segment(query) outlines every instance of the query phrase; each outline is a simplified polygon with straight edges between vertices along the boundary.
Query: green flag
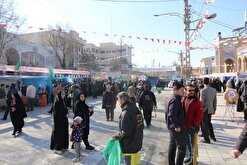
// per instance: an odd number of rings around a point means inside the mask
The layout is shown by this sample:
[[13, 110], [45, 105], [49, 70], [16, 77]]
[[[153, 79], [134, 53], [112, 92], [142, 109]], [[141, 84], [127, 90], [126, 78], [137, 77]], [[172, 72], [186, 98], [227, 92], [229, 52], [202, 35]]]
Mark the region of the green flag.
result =
[[20, 61], [18, 61], [15, 66], [16, 71], [19, 71], [19, 69], [21, 65]]
[[54, 78], [55, 76], [53, 71], [53, 67], [50, 67], [49, 70], [49, 74], [50, 78]]

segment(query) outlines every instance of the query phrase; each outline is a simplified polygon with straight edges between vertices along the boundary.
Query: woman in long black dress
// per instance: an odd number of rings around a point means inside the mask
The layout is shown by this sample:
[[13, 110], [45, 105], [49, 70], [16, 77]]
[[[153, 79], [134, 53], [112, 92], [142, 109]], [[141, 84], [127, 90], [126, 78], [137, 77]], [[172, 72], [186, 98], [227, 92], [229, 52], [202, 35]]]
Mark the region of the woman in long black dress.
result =
[[89, 144], [88, 139], [89, 132], [90, 128], [90, 115], [91, 117], [94, 112], [93, 109], [93, 107], [89, 107], [85, 102], [85, 96], [82, 92], [80, 95], [80, 99], [77, 101], [75, 111], [75, 117], [78, 116], [79, 116], [83, 119], [82, 124], [82, 135], [82, 139], [86, 147], [86, 150], [94, 150], [94, 147]]
[[10, 115], [11, 121], [12, 123], [14, 128], [13, 133], [14, 137], [15, 137], [20, 133], [22, 132], [22, 129], [24, 125], [24, 117], [28, 116], [26, 114], [26, 113], [24, 105], [21, 98], [20, 97], [17, 92], [13, 92], [11, 95], [10, 102]]
[[65, 102], [64, 97], [65, 99], [65, 92], [63, 91], [59, 91], [55, 102], [54, 105], [54, 123], [53, 130], [52, 134], [51, 141], [50, 149], [54, 149], [55, 153], [60, 154], [62, 154], [64, 150], [67, 150], [69, 145], [69, 140], [68, 121], [68, 111]]

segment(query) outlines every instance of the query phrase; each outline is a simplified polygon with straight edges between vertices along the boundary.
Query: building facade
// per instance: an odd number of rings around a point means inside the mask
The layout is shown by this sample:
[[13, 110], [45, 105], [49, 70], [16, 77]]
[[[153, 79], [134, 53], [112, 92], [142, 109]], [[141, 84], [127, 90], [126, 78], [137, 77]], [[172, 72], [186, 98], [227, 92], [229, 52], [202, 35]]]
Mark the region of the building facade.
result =
[[132, 67], [132, 62], [131, 58], [132, 54], [132, 46], [126, 45], [127, 44], [122, 45], [118, 45], [112, 42], [109, 42], [105, 43], [100, 43], [100, 46], [98, 47], [93, 44], [85, 44], [83, 52], [84, 51], [85, 53], [89, 53], [95, 56], [98, 64], [101, 69], [101, 70], [108, 71], [110, 70], [115, 71], [120, 70], [124, 72], [129, 72]]
[[233, 37], [222, 38], [221, 33], [219, 33], [216, 41], [215, 48], [215, 63], [213, 67], [213, 72], [216, 73], [226, 73], [243, 72], [247, 72], [247, 55], [246, 51], [247, 47], [247, 36], [243, 36]]
[[200, 60], [200, 72], [199, 70], [200, 75], [205, 75], [214, 73], [213, 72], [213, 65], [215, 57], [213, 56], [209, 57], [203, 58]]

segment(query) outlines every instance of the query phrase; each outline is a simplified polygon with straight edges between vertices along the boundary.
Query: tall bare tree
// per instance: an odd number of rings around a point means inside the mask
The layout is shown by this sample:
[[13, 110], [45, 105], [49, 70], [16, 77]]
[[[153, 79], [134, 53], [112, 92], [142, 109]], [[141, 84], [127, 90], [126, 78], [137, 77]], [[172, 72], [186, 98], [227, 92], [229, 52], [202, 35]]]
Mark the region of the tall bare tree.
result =
[[123, 57], [119, 56], [121, 57], [119, 57], [115, 59], [111, 59], [111, 66], [110, 70], [113, 71], [121, 71], [122, 70], [122, 66], [125, 64], [128, 64], [127, 58]]
[[61, 68], [66, 69], [70, 67], [68, 66], [66, 60], [71, 59], [73, 59], [73, 63], [74, 65], [74, 61], [79, 60], [74, 58], [78, 53], [78, 47], [79, 41], [76, 40], [72, 37], [71, 37], [70, 33], [65, 32], [58, 26], [57, 28], [49, 31], [44, 35], [43, 36], [43, 40], [44, 38], [45, 42], [48, 42], [48, 44], [52, 49], [51, 53], [53, 53], [58, 60], [60, 64]]
[[96, 59], [95, 55], [87, 52], [83, 52], [81, 56], [79, 65], [82, 67], [83, 67], [87, 70], [90, 70], [99, 71], [99, 66]]
[[0, 59], [1, 57], [0, 63], [6, 63], [6, 58], [4, 52], [6, 45], [15, 39], [19, 30], [19, 29], [24, 22], [24, 19], [19, 17], [15, 12], [15, 5], [13, 0], [0, 0]]

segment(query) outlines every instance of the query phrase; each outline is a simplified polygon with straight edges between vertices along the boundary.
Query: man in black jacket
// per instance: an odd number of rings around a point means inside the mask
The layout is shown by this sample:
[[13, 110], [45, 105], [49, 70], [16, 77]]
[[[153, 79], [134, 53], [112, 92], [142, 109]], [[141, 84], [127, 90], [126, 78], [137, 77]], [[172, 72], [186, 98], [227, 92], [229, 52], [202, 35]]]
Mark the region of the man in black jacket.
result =
[[[184, 95], [184, 88], [182, 84], [178, 83], [176, 83], [173, 88], [173, 93], [169, 100], [167, 101], [166, 108], [165, 118], [168, 130], [169, 130], [170, 136], [169, 148], [168, 155], [168, 159], [169, 165], [182, 165], [185, 156], [186, 150], [186, 136], [184, 128], [184, 121], [185, 113], [182, 105], [181, 100]], [[178, 150], [177, 153], [177, 158], [176, 155], [176, 150]], [[176, 156], [176, 160], [175, 162], [175, 158]]]
[[114, 119], [114, 111], [116, 103], [116, 96], [111, 89], [111, 86], [109, 85], [107, 85], [106, 90], [103, 94], [102, 103], [102, 109], [105, 109], [106, 115], [106, 119], [108, 122], [110, 118], [112, 122]]
[[154, 106], [157, 107], [156, 98], [153, 92], [151, 91], [150, 90], [150, 86], [147, 84], [145, 84], [143, 85], [144, 89], [141, 94], [140, 97], [139, 103], [139, 107], [143, 109], [144, 118], [147, 126], [148, 128], [151, 125], [152, 113]]
[[231, 156], [234, 158], [238, 158], [243, 152], [247, 147], [247, 124], [245, 124], [245, 126], [242, 131], [238, 139], [234, 148], [231, 152]]
[[119, 121], [119, 132], [118, 134], [113, 136], [112, 138], [113, 140], [118, 139], [120, 140], [121, 148], [125, 158], [125, 161], [126, 165], [131, 165], [131, 161], [132, 157], [129, 155], [138, 153], [140, 151], [142, 147], [143, 135], [143, 131], [144, 127], [142, 114], [135, 104], [129, 102], [129, 97], [127, 93], [125, 92], [120, 92], [117, 96], [118, 102], [122, 109], [122, 113], [120, 114]]

